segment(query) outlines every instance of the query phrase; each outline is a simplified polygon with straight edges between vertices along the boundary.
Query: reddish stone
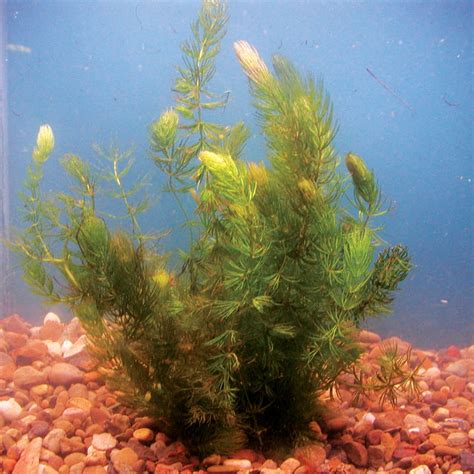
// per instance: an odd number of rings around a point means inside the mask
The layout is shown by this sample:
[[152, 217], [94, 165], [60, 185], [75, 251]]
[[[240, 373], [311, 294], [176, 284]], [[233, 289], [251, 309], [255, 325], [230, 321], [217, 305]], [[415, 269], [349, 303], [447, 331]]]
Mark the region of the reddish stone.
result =
[[446, 382], [449, 387], [450, 387], [452, 392], [455, 394], [459, 394], [459, 393], [463, 392], [464, 389], [466, 385], [466, 379], [462, 377], [460, 377], [456, 375], [451, 375], [446, 378]]
[[372, 467], [377, 469], [383, 466], [385, 462], [385, 449], [381, 444], [376, 446], [369, 446], [367, 450], [368, 454], [368, 464]]
[[13, 379], [13, 375], [16, 369], [16, 366], [12, 358], [6, 353], [0, 352], [0, 380], [10, 381]]
[[461, 353], [459, 348], [453, 344], [446, 349], [446, 352], [445, 352], [448, 357], [456, 358], [460, 358], [461, 357]]
[[13, 355], [16, 356], [16, 363], [19, 365], [30, 365], [34, 361], [43, 359], [46, 354], [48, 354], [48, 349], [46, 345], [40, 341], [34, 340], [29, 340], [25, 345], [13, 352]]
[[416, 453], [416, 446], [409, 444], [405, 442], [401, 442], [396, 448], [392, 456], [396, 459], [401, 459], [407, 457], [411, 457], [415, 455]]
[[38, 437], [33, 439], [23, 451], [21, 456], [18, 462], [17, 462], [13, 471], [13, 474], [37, 473], [39, 465], [39, 460], [42, 444], [42, 439]]
[[294, 453], [294, 457], [300, 461], [301, 463], [306, 465], [312, 469], [316, 469], [325, 461], [326, 457], [326, 451], [321, 445], [317, 444], [312, 444], [310, 445], [303, 446], [295, 449]]
[[3, 461], [3, 469], [5, 473], [5, 474], [9, 474], [13, 472], [14, 469], [17, 462], [15, 459], [8, 458], [4, 458]]
[[53, 320], [49, 320], [39, 329], [39, 335], [40, 339], [45, 340], [57, 341], [63, 333], [64, 329], [64, 325]]
[[367, 450], [363, 444], [354, 441], [350, 441], [343, 444], [345, 445], [343, 447], [347, 455], [349, 460], [355, 465], [359, 467], [366, 467], [368, 463], [368, 454]]
[[437, 463], [436, 458], [434, 455], [430, 454], [418, 454], [414, 456], [412, 463], [414, 467], [421, 465], [425, 465], [429, 467], [431, 470]]
[[370, 431], [369, 431], [366, 436], [367, 443], [371, 445], [377, 445], [381, 443], [381, 439], [383, 432], [383, 431], [379, 429], [375, 429]]
[[22, 318], [17, 314], [13, 314], [0, 321], [0, 326], [6, 331], [15, 333], [19, 334], [30, 335], [30, 325]]
[[7, 343], [10, 350], [13, 350], [18, 349], [23, 346], [27, 343], [28, 338], [25, 334], [21, 334], [13, 332], [4, 332], [4, 337]]

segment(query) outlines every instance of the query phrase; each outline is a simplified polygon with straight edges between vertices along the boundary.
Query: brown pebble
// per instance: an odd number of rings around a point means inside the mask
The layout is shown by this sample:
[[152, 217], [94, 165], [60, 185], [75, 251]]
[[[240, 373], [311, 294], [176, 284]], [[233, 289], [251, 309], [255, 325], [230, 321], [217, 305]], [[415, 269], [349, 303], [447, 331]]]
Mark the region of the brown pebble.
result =
[[454, 456], [459, 456], [461, 452], [461, 449], [456, 447], [452, 447], [447, 445], [440, 445], [435, 447], [435, 454], [439, 456], [447, 456], [445, 455]]
[[347, 455], [349, 460], [354, 464], [359, 467], [366, 467], [368, 463], [368, 454], [367, 450], [364, 445], [358, 442], [352, 441], [344, 443], [343, 448]]

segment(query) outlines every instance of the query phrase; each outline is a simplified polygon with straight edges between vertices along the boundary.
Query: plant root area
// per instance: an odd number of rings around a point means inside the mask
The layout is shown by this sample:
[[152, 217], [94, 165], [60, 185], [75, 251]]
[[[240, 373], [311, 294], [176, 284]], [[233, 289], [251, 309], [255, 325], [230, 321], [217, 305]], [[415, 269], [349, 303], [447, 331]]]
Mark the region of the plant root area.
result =
[[[399, 397], [395, 406], [385, 403], [381, 406], [376, 397], [361, 398], [355, 405], [350, 390], [340, 390], [339, 397], [332, 400], [327, 393], [320, 398], [325, 410], [322, 419], [310, 425], [318, 441], [295, 449], [282, 458], [245, 449], [226, 457], [215, 454], [202, 459], [191, 456], [180, 441], [173, 440], [155, 429], [153, 419], [140, 416], [118, 403], [117, 394], [107, 389], [95, 364], [87, 353], [86, 338], [77, 319], [65, 324], [53, 313], [47, 313], [41, 326], [33, 327], [15, 313], [0, 321], [0, 472], [18, 474], [114, 474], [167, 473], [288, 474], [380, 472], [421, 474], [474, 472], [474, 345], [463, 349], [453, 346], [437, 351], [412, 348], [413, 363], [422, 363], [420, 374], [420, 396], [412, 400]], [[367, 349], [361, 362], [369, 367], [386, 343], [396, 343], [400, 350], [406, 350], [409, 344], [397, 338], [384, 341], [374, 332], [360, 331], [359, 342]]]

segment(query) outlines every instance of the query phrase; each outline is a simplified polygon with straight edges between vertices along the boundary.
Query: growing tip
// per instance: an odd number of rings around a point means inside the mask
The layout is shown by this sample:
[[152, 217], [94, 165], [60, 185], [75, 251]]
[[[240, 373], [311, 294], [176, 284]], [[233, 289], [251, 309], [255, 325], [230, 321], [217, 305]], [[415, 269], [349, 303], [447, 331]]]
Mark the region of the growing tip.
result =
[[234, 43], [234, 49], [241, 65], [249, 79], [257, 84], [262, 85], [271, 77], [270, 73], [266, 65], [259, 55], [256, 49], [247, 42], [242, 40]]

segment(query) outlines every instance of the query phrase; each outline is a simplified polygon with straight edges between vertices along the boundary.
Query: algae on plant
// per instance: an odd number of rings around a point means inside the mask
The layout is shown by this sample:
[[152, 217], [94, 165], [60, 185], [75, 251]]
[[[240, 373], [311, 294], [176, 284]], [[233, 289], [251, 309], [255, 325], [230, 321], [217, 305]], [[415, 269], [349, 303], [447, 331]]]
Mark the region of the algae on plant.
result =
[[[229, 453], [247, 444], [263, 448], [301, 443], [313, 436], [308, 424], [318, 416], [318, 394], [334, 387], [338, 375], [352, 371], [360, 389], [378, 390], [391, 401], [404, 380], [407, 391], [414, 391], [416, 370], [400, 371], [407, 361], [394, 354], [384, 360], [384, 379], [367, 384], [354, 368], [362, 350], [356, 342], [356, 330], [366, 317], [389, 311], [393, 292], [411, 269], [407, 250], [399, 245], [384, 248], [373, 219], [384, 215], [382, 195], [373, 173], [355, 153], [347, 153], [346, 164], [350, 176], [339, 171], [339, 157], [333, 145], [336, 129], [331, 101], [322, 84], [301, 76], [288, 59], [274, 55], [272, 72], [254, 48], [242, 40], [234, 44], [237, 57], [249, 81], [261, 128], [267, 144], [267, 165], [254, 156], [244, 161], [244, 145], [250, 134], [242, 122], [229, 127], [207, 121], [212, 112], [226, 105], [227, 96], [214, 94], [209, 88], [227, 19], [226, 5], [214, 0], [204, 0], [190, 40], [182, 45], [184, 64], [175, 83], [176, 103], [150, 126], [151, 159], [167, 177], [167, 191], [174, 193], [190, 234], [189, 250], [181, 251], [182, 267], [172, 271], [165, 256], [156, 252], [154, 237], [143, 234], [139, 223], [149, 201], [135, 197], [141, 182], [128, 189], [124, 186], [130, 166], [129, 157], [113, 149], [107, 154], [112, 168], [106, 177], [94, 174], [88, 164], [75, 155], [66, 155], [61, 162], [75, 186], [53, 198], [42, 193], [43, 166], [53, 151], [54, 139], [50, 126], [41, 126], [23, 194], [26, 227], [11, 245], [21, 256], [25, 279], [35, 291], [50, 301], [67, 303], [85, 326], [92, 349], [112, 387], [122, 392], [124, 402], [156, 418], [158, 425], [170, 435], [180, 437], [192, 451]], [[121, 201], [131, 224], [117, 231], [97, 204], [98, 182], [105, 181], [116, 187], [112, 195]], [[193, 213], [186, 198], [190, 194], [196, 201]]]

